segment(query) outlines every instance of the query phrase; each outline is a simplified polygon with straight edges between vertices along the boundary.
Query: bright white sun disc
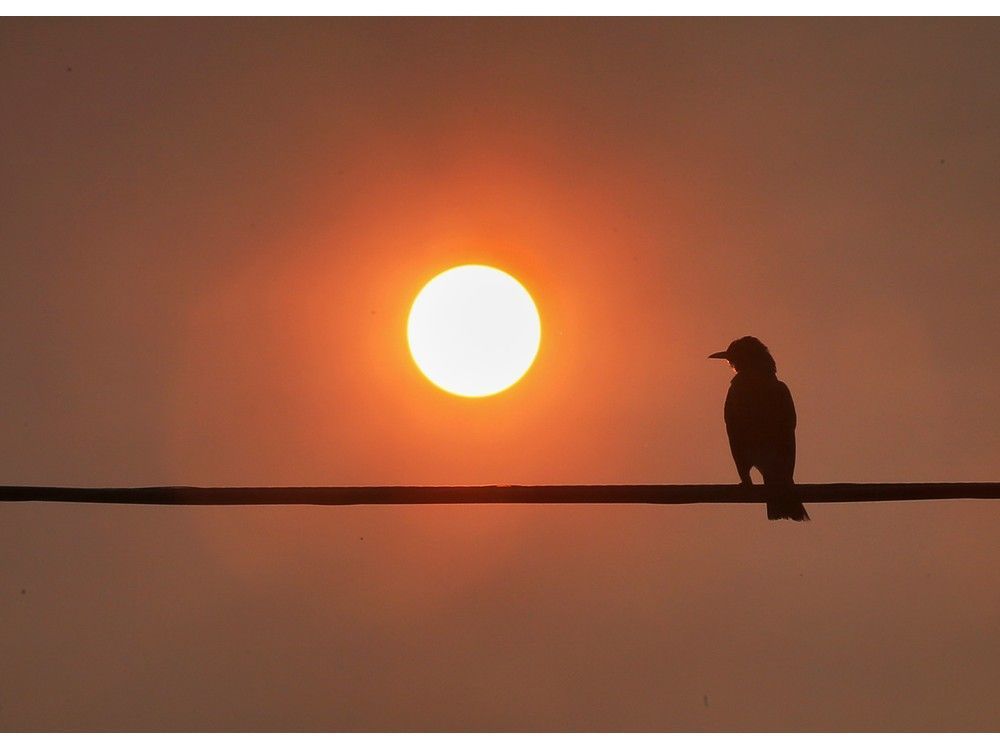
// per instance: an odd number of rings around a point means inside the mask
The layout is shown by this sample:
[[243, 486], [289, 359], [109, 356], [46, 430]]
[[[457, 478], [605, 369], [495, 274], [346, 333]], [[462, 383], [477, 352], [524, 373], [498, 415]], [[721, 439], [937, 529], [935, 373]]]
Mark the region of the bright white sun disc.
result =
[[418, 367], [429, 380], [444, 390], [460, 396], [479, 397], [495, 394], [515, 384], [532, 365], [540, 345], [541, 327], [538, 311], [530, 294], [514, 277], [498, 269], [483, 265], [462, 265], [442, 272], [426, 284], [414, 300], [409, 316], [407, 330], [410, 352]]

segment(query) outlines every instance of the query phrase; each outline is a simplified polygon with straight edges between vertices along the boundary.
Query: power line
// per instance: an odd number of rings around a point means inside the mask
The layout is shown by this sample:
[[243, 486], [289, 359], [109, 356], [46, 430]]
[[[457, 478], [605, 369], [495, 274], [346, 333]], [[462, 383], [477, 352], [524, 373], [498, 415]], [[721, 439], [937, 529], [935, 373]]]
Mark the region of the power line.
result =
[[[499, 485], [477, 486], [341, 486], [319, 487], [196, 487], [178, 486], [98, 488], [84, 487], [0, 486], [0, 502], [55, 502], [193, 506], [234, 505], [420, 505], [443, 504], [647, 504], [762, 503], [768, 498], [768, 488], [761, 486], [746, 488], [735, 485]], [[794, 487], [794, 495], [803, 503], [829, 503], [963, 499], [1000, 499], [1000, 482], [985, 483], [869, 483], [799, 484]]]

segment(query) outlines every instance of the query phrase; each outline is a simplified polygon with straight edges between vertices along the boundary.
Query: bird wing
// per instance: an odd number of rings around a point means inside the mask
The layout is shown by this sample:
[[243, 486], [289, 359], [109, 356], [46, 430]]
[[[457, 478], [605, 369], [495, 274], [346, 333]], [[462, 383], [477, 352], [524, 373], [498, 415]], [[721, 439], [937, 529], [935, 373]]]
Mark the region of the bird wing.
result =
[[789, 389], [784, 382], [779, 381], [778, 398], [779, 418], [782, 426], [790, 430], [795, 430], [797, 423], [797, 417], [793, 400]]

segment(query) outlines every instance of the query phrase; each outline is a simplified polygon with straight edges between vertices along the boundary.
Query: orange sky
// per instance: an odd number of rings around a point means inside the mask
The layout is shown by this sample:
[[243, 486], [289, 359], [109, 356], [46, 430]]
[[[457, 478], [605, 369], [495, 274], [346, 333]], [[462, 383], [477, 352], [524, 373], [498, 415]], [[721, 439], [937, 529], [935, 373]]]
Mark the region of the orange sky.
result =
[[[705, 356], [748, 332], [770, 345], [799, 410], [798, 481], [989, 481], [998, 479], [997, 304], [1000, 187], [1000, 27], [994, 20], [418, 20], [6, 20], [0, 21], [2, 264], [2, 481], [7, 484], [716, 483], [736, 480], [720, 415], [730, 370]], [[16, 646], [0, 656], [0, 728], [998, 729], [992, 683], [1000, 665], [996, 508], [973, 502], [815, 507], [811, 526], [766, 523], [762, 508], [545, 507], [196, 509], [0, 507], [0, 637]], [[492, 263], [521, 279], [540, 306], [544, 341], [533, 369], [511, 390], [490, 399], [462, 400], [434, 388], [411, 363], [404, 326], [412, 296], [437, 272], [462, 262]]]

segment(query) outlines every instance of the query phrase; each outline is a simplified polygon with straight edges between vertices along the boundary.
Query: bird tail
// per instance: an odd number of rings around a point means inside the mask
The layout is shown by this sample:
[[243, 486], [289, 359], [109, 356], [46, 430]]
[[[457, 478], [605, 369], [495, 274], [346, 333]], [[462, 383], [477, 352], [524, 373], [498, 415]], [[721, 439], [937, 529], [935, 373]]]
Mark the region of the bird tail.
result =
[[773, 520], [789, 519], [795, 521], [809, 521], [810, 517], [801, 502], [795, 498], [791, 489], [777, 489], [771, 490], [769, 487], [768, 492], [775, 492], [766, 502], [767, 518]]
[[795, 521], [807, 521], [811, 520], [806, 510], [801, 502], [795, 501], [767, 501], [767, 519], [774, 520], [789, 519]]

